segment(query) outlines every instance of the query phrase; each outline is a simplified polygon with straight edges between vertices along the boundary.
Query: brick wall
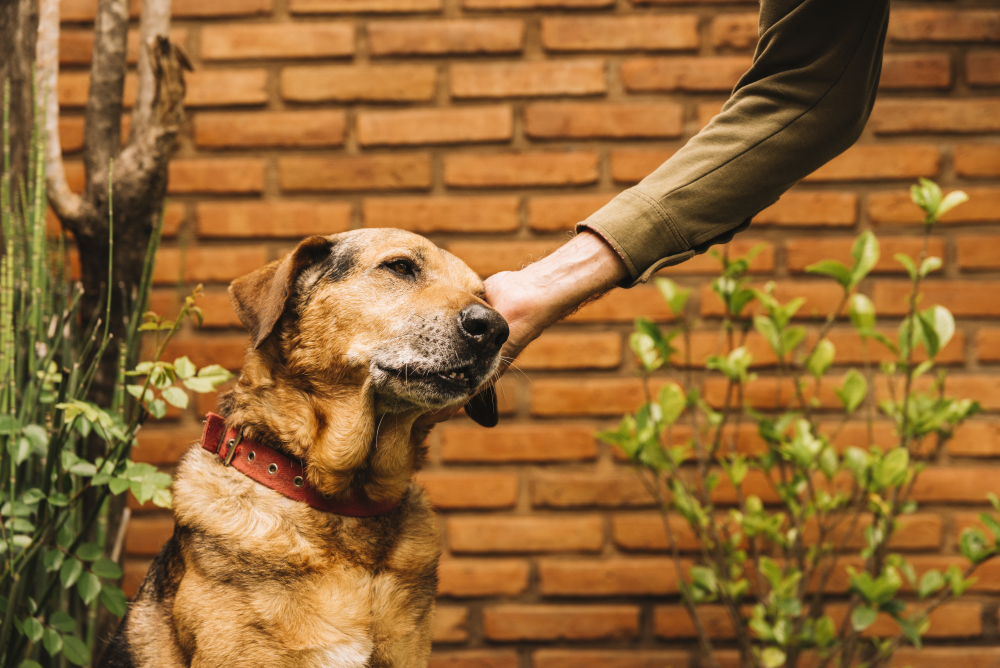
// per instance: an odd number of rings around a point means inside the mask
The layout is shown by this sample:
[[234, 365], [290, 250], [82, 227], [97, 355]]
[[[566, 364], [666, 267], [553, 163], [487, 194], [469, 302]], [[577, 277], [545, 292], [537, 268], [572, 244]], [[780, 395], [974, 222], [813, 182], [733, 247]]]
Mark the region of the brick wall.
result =
[[[716, 114], [751, 57], [756, 39], [756, 3], [735, 0], [174, 0], [174, 39], [183, 45], [197, 70], [188, 76], [188, 121], [171, 171], [166, 240], [157, 264], [155, 307], [170, 309], [177, 281], [206, 283], [204, 331], [184, 331], [172, 352], [239, 370], [245, 338], [224, 294], [228, 281], [284, 254], [302, 236], [366, 226], [399, 226], [428, 235], [484, 275], [517, 267], [558, 247], [574, 224], [661, 163]], [[460, 418], [431, 434], [431, 463], [419, 476], [440, 512], [444, 537], [434, 667], [686, 667], [692, 659], [692, 627], [678, 604], [676, 578], [656, 511], [631, 472], [592, 433], [640, 400], [625, 337], [635, 316], [667, 317], [652, 286], [641, 286], [588, 306], [534, 343], [502, 385], [503, 423], [490, 432]], [[920, 569], [956, 561], [956, 534], [972, 522], [988, 491], [1000, 492], [1000, 123], [1000, 7], [992, 0], [895, 3], [879, 101], [861, 141], [764, 211], [732, 247], [737, 254], [762, 241], [768, 246], [752, 265], [761, 281], [775, 279], [782, 298], [801, 293], [808, 299], [803, 316], [833, 307], [838, 288], [804, 275], [803, 267], [823, 257], [846, 258], [852, 236], [869, 227], [881, 235], [884, 258], [864, 287], [883, 314], [901, 314], [906, 283], [891, 255], [916, 252], [920, 227], [906, 188], [919, 175], [967, 190], [973, 200], [947, 216], [932, 249], [946, 260], [925, 287], [927, 303], [943, 303], [958, 317], [959, 332], [942, 356], [953, 373], [952, 389], [981, 401], [989, 413], [967, 426], [915, 490], [923, 508], [901, 526], [898, 544]], [[998, 620], [1000, 564], [990, 564], [970, 596], [937, 612], [925, 653], [902, 652], [900, 666], [1000, 666]], [[61, 131], [71, 179], [77, 185], [94, 0], [63, 0]], [[135, 458], [169, 468], [200, 432], [199, 416], [214, 406], [214, 396], [144, 432]], [[172, 528], [169, 514], [138, 508], [128, 532], [128, 589], [134, 588]], [[711, 352], [718, 308], [703, 285], [713, 261], [703, 256], [666, 273], [701, 289], [699, 304], [707, 332], [694, 337], [699, 356]], [[831, 333], [842, 363], [858, 363], [861, 354], [845, 325]], [[750, 337], [765, 376], [772, 356]], [[863, 431], [849, 426], [840, 441], [857, 444]], [[720, 637], [730, 632], [720, 615], [710, 625]], [[762, 406], [774, 400], [771, 391], [750, 394]], [[716, 399], [721, 389], [709, 381], [705, 392]]]

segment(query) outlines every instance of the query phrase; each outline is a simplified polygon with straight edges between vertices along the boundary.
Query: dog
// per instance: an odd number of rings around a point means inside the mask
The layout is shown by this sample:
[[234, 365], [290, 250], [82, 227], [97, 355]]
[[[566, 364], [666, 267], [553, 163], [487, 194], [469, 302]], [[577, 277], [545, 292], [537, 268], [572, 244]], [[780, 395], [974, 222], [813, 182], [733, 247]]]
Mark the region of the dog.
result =
[[174, 483], [175, 532], [154, 561], [102, 659], [101, 667], [366, 668], [426, 666], [429, 658], [440, 541], [438, 523], [423, 490], [411, 480], [424, 455], [422, 443], [428, 431], [417, 419], [432, 410], [464, 403], [467, 414], [488, 427], [496, 423], [496, 394], [478, 393], [495, 375], [509, 327], [503, 317], [485, 303], [483, 282], [462, 261], [418, 235], [399, 230], [367, 229], [305, 239], [289, 255], [231, 283], [229, 293], [237, 315], [251, 335], [245, 364], [234, 388], [219, 401], [223, 417], [210, 417], [205, 437], [181, 459]]

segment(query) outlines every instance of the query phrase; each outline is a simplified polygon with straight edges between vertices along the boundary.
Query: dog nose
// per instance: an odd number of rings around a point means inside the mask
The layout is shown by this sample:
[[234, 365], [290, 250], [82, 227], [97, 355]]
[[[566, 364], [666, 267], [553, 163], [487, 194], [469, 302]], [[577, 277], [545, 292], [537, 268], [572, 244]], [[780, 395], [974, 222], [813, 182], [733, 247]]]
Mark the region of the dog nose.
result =
[[509, 327], [504, 318], [497, 312], [480, 304], [470, 304], [458, 314], [458, 322], [459, 328], [463, 335], [480, 345], [484, 347], [500, 348], [509, 336]]

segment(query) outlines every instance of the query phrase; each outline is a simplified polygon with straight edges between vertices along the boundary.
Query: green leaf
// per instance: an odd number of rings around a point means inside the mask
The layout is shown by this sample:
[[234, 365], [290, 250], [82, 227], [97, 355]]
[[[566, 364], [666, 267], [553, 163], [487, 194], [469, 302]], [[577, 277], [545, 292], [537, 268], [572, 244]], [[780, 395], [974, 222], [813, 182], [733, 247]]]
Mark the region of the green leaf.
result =
[[161, 394], [162, 398], [169, 404], [182, 410], [187, 408], [189, 400], [189, 398], [186, 392], [177, 386], [171, 386], [171, 387], [164, 389]]
[[77, 589], [84, 602], [88, 605], [97, 597], [101, 590], [102, 586], [98, 577], [94, 574], [85, 572], [81, 575], [77, 585]]
[[851, 286], [852, 278], [852, 273], [840, 262], [833, 260], [824, 260], [805, 267], [805, 271], [809, 273], [819, 274], [829, 276], [833, 278], [842, 286], [846, 289]]
[[959, 543], [960, 553], [975, 564], [980, 563], [991, 556], [994, 552], [991, 548], [984, 534], [980, 529], [974, 528], [967, 528], [961, 534]]
[[931, 569], [924, 573], [919, 582], [918, 593], [920, 599], [924, 599], [940, 590], [945, 584], [945, 580], [941, 572], [935, 569]]
[[122, 570], [118, 564], [107, 558], [101, 558], [92, 564], [91, 571], [96, 575], [103, 578], [116, 579], [122, 577]]
[[61, 635], [53, 629], [47, 628], [44, 630], [43, 643], [46, 651], [49, 655], [54, 657], [61, 651], [63, 644]]
[[76, 556], [80, 559], [86, 561], [93, 561], [101, 556], [102, 550], [99, 546], [93, 543], [84, 543], [78, 547], [76, 551]]
[[848, 310], [851, 321], [855, 329], [864, 337], [874, 330], [876, 322], [875, 308], [873, 302], [866, 296], [859, 293], [855, 293], [850, 298]]
[[64, 507], [68, 505], [69, 500], [66, 494], [59, 492], [53, 492], [48, 498], [48, 503], [53, 506], [60, 507]]
[[143, 393], [143, 385], [136, 385], [130, 384], [126, 386], [126, 391], [132, 396], [136, 398], [142, 396], [144, 401], [148, 402], [153, 400], [155, 396], [152, 390], [147, 388]]
[[834, 388], [834, 391], [844, 406], [845, 410], [848, 414], [852, 414], [861, 404], [867, 396], [868, 388], [867, 382], [862, 374], [855, 369], [850, 369], [847, 373], [843, 382], [839, 388]]
[[121, 478], [114, 478], [109, 481], [108, 486], [111, 493], [117, 495], [126, 491], [129, 487], [129, 480]]
[[73, 557], [64, 561], [60, 571], [60, 580], [64, 588], [69, 588], [76, 583], [83, 571], [83, 566], [81, 562]]
[[18, 668], [43, 668], [40, 664], [33, 660], [29, 659], [24, 659], [18, 664]]
[[101, 591], [101, 599], [107, 609], [115, 615], [120, 618], [124, 616], [127, 610], [127, 600], [124, 593], [116, 586], [109, 584], [105, 584]]
[[682, 389], [675, 383], [668, 383], [660, 390], [659, 397], [659, 403], [661, 410], [663, 421], [668, 425], [673, 425], [681, 415], [686, 405], [686, 397]]
[[785, 652], [779, 648], [775, 647], [767, 647], [761, 651], [761, 663], [764, 668], [778, 668], [784, 665], [787, 658]]
[[645, 371], [650, 372], [659, 368], [663, 365], [664, 361], [653, 338], [646, 334], [641, 332], [632, 332], [629, 337], [629, 343], [630, 347], [642, 365]]
[[851, 618], [852, 625], [855, 631], [862, 632], [871, 626], [877, 620], [878, 612], [873, 608], [866, 606], [859, 606], [853, 612]]
[[766, 316], [760, 315], [754, 317], [754, 327], [764, 338], [768, 343], [777, 356], [783, 357], [784, 353], [784, 348], [781, 335], [776, 325], [772, 319]]
[[76, 621], [67, 613], [61, 611], [57, 611], [52, 614], [48, 620], [48, 625], [57, 630], [64, 633], [74, 632], [76, 629]]
[[59, 570], [63, 562], [63, 554], [58, 550], [53, 549], [46, 552], [43, 558], [43, 562], [46, 572], [53, 572]]
[[880, 487], [884, 488], [893, 485], [898, 485], [903, 482], [909, 463], [909, 453], [905, 448], [897, 447], [888, 452], [878, 467], [875, 476], [875, 481]]
[[658, 277], [654, 281], [655, 286], [675, 316], [681, 316], [691, 293], [691, 289], [684, 289], [679, 287], [675, 282], [668, 278]]
[[969, 200], [969, 196], [964, 191], [953, 191], [943, 198], [935, 213], [935, 218], [939, 218], [956, 206]]
[[922, 278], [926, 277], [929, 273], [938, 269], [942, 266], [942, 262], [941, 258], [934, 256], [926, 258], [921, 264], [919, 270], [919, 276]]
[[917, 280], [917, 269], [912, 259], [908, 255], [901, 253], [894, 254], [894, 258], [904, 266], [911, 280]]
[[831, 366], [835, 357], [835, 347], [829, 339], [824, 338], [817, 345], [807, 361], [807, 370], [817, 379], [821, 378]]
[[911, 187], [911, 198], [914, 203], [924, 211], [928, 218], [935, 217], [940, 207], [942, 194], [938, 185], [929, 179], [923, 178], [919, 178], [919, 185], [915, 185]]
[[42, 638], [44, 629], [42, 624], [35, 617], [28, 617], [22, 620], [22, 631], [31, 641], [36, 643]]
[[49, 438], [48, 434], [45, 428], [36, 424], [29, 424], [23, 428], [22, 433], [30, 442], [36, 454], [43, 456], [47, 453]]
[[852, 288], [859, 284], [872, 270], [877, 264], [880, 258], [880, 246], [878, 240], [871, 231], [864, 231], [854, 242], [851, 253], [854, 260], [854, 265], [851, 271], [850, 283], [848, 287]]
[[816, 622], [814, 635], [817, 645], [824, 647], [831, 645], [836, 640], [836, 627], [831, 617], [825, 615]]
[[[163, 400], [159, 399], [148, 402], [147, 408], [150, 414], [157, 419], [162, 419], [166, 413], [166, 405]], [[187, 385], [190, 381], [185, 379], [184, 384]]]
[[175, 360], [173, 364], [176, 373], [179, 378], [184, 379], [194, 376], [196, 372], [196, 367], [186, 355]]
[[87, 666], [90, 659], [90, 650], [84, 642], [77, 637], [68, 635], [63, 637], [63, 654], [72, 663], [79, 666]]
[[933, 331], [937, 342], [937, 350], [943, 349], [950, 341], [953, 337], [955, 332], [955, 323], [954, 318], [948, 309], [939, 305], [935, 305], [921, 312], [920, 317], [921, 322], [924, 327], [924, 333], [926, 338], [928, 328]]

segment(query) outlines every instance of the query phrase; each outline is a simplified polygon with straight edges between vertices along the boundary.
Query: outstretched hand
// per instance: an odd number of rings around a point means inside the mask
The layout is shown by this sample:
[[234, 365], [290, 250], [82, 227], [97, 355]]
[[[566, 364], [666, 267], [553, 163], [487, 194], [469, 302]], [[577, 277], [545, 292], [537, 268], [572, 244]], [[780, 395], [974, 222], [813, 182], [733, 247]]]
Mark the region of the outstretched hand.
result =
[[[611, 247], [595, 233], [583, 231], [552, 254], [518, 271], [506, 271], [492, 276], [485, 281], [485, 300], [507, 320], [511, 332], [501, 352], [500, 375], [504, 372], [519, 354], [548, 327], [570, 314], [586, 302], [602, 295], [628, 277], [628, 271], [623, 261]], [[416, 425], [428, 427], [451, 418], [461, 410], [462, 406], [453, 406], [422, 415]]]

